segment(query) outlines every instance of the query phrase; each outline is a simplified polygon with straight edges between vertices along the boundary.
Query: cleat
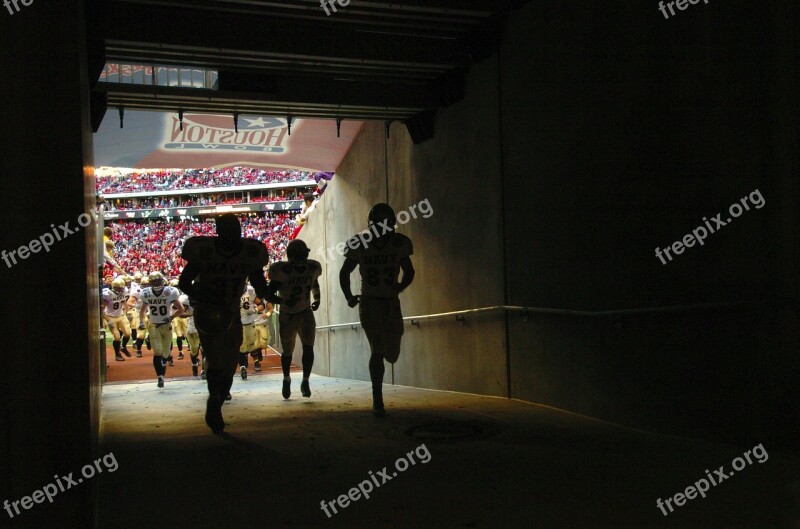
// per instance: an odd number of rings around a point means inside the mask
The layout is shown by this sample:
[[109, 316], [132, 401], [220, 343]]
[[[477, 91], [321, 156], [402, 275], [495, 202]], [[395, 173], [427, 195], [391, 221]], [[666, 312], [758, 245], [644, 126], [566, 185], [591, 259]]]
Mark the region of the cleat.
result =
[[182, 351], [179, 351], [178, 356], [178, 360], [183, 360], [184, 358], [184, 353], [183, 355]]
[[125, 361], [125, 360], [119, 353], [115, 353], [115, 360], [118, 361]]
[[307, 398], [311, 396], [311, 393], [309, 385], [309, 381], [305, 378], [301, 383], [301, 392], [302, 396]]
[[170, 355], [167, 359], [169, 366], [174, 367], [174, 361], [172, 356]]
[[261, 370], [261, 362], [258, 360], [257, 359], [254, 363], [254, 368], [256, 372], [260, 372]]
[[223, 401], [220, 397], [212, 396], [208, 396], [207, 405], [205, 417], [205, 421], [214, 434], [219, 434], [224, 431], [225, 425], [222, 415], [221, 409], [222, 407]]
[[225, 401], [231, 401], [232, 399], [231, 393], [229, 392], [228, 392], [225, 397]]
[[192, 364], [192, 375], [196, 377], [197, 375], [198, 377], [198, 365], [196, 364]]
[[159, 376], [158, 378], [157, 387], [159, 388], [163, 388], [164, 386], [164, 380], [163, 376]]
[[138, 358], [142, 358], [142, 352], [141, 350], [137, 350], [136, 353], [136, 357]]
[[284, 399], [289, 399], [291, 394], [291, 390], [290, 388], [291, 382], [290, 380], [286, 380], [284, 379], [282, 387], [282, 395]]
[[207, 378], [206, 373], [203, 369], [200, 374], [200, 376], [202, 380], [206, 380]]
[[131, 356], [131, 354], [127, 348], [128, 347], [123, 347], [121, 350], [121, 351], [125, 356], [130, 358]]
[[240, 367], [240, 372], [242, 380], [246, 380], [247, 378], [247, 371], [245, 367], [243, 366]]

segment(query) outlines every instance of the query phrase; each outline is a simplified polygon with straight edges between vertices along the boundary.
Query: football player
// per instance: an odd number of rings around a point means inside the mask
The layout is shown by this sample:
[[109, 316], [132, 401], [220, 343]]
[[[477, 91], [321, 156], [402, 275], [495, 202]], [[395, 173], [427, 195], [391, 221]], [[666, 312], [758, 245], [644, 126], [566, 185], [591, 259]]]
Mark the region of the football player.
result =
[[127, 348], [127, 344], [131, 336], [131, 331], [129, 323], [125, 313], [136, 300], [130, 295], [122, 277], [118, 277], [112, 280], [110, 288], [104, 289], [102, 293], [103, 307], [102, 316], [112, 334], [113, 338], [112, 344], [114, 349], [116, 361], [125, 361], [119, 352], [121, 351], [129, 358], [131, 355]]
[[[173, 325], [176, 337], [176, 342], [178, 350], [178, 360], [184, 360], [183, 347], [183, 343], [186, 338], [188, 321], [187, 323], [187, 317], [184, 316], [174, 319]], [[177, 278], [170, 281], [170, 286], [173, 288], [178, 289], [179, 280]], [[172, 344], [170, 347], [170, 366], [175, 364], [171, 361], [172, 355], [171, 356]], [[179, 290], [179, 295], [183, 294]]]
[[199, 336], [194, 322], [193, 309], [191, 302], [186, 294], [181, 294], [179, 299], [184, 307], [184, 314], [180, 319], [185, 318], [187, 327], [186, 334], [190, 356], [193, 376], [198, 376], [199, 360], [199, 354], [201, 349]]
[[[273, 263], [268, 269], [270, 295], [267, 299], [280, 305], [279, 322], [279, 333], [282, 347], [281, 362], [284, 377], [281, 395], [287, 400], [291, 394], [290, 366], [297, 336], [299, 335], [302, 346], [303, 379], [301, 383], [301, 394], [305, 397], [310, 397], [309, 377], [314, 361], [314, 346], [316, 331], [316, 324], [313, 312], [320, 307], [320, 290], [318, 279], [322, 272], [321, 263], [308, 259], [309, 250], [305, 242], [299, 239], [294, 239], [287, 245], [286, 252], [288, 262]], [[312, 292], [314, 300], [309, 299]]]
[[[145, 311], [145, 319], [139, 321], [136, 346], [137, 350], [136, 356], [140, 358], [142, 357], [142, 344], [146, 343], [148, 350], [151, 350], [150, 340], [146, 329], [149, 329], [149, 313]], [[135, 306], [137, 315], [141, 313], [140, 310], [142, 305], [141, 298], [141, 291], [142, 291], [149, 286], [149, 276], [143, 276], [140, 283], [141, 290]], [[143, 323], [144, 325], [145, 331], [141, 330]]]
[[243, 334], [239, 311], [241, 296], [248, 278], [258, 296], [266, 298], [268, 291], [262, 267], [268, 263], [268, 253], [265, 245], [254, 239], [242, 238], [241, 224], [234, 214], [224, 214], [216, 219], [217, 237], [196, 236], [185, 241], [181, 255], [187, 262], [180, 278], [180, 289], [193, 301], [195, 321], [208, 365], [206, 376], [209, 393], [206, 410], [205, 421], [214, 434], [224, 432], [225, 425], [222, 414], [222, 405], [232, 386], [234, 372], [238, 363]]
[[140, 330], [144, 330], [144, 323], [145, 311], [149, 312], [149, 335], [154, 353], [153, 364], [158, 379], [157, 384], [158, 388], [164, 388], [164, 376], [166, 372], [166, 360], [172, 340], [172, 321], [183, 314], [184, 309], [179, 300], [178, 290], [165, 285], [164, 275], [156, 271], [149, 274], [149, 287], [144, 290], [141, 295], [142, 305], [140, 309]]
[[[139, 301], [141, 290], [140, 281], [141, 283], [141, 274], [137, 273], [133, 277], [129, 275], [125, 275], [125, 282], [130, 294], [134, 299], [135, 303], [129, 307], [126, 314], [131, 330], [131, 339], [137, 347], [137, 357], [141, 357], [141, 347], [138, 343], [138, 336], [139, 316], [138, 318]], [[139, 275], [138, 280], [134, 280], [136, 275]]]
[[270, 333], [269, 328], [269, 320], [273, 313], [273, 304], [262, 299], [258, 307], [258, 315], [255, 320], [256, 337], [255, 346], [256, 350], [254, 356], [254, 371], [261, 371], [261, 365], [264, 353], [269, 346]]
[[256, 337], [255, 319], [258, 312], [257, 305], [258, 300], [253, 286], [248, 283], [240, 299], [240, 315], [243, 331], [243, 338], [239, 352], [239, 369], [242, 380], [247, 380], [248, 354], [255, 353]]
[[[380, 418], [386, 415], [382, 395], [382, 383], [385, 370], [384, 359], [393, 365], [399, 357], [401, 338], [404, 332], [399, 296], [413, 281], [415, 273], [410, 257], [413, 253], [412, 242], [405, 236], [395, 232], [396, 218], [394, 211], [388, 204], [380, 203], [373, 206], [368, 215], [369, 229], [356, 235], [348, 241], [344, 255], [346, 259], [339, 273], [340, 286], [350, 307], [359, 306], [360, 321], [368, 340], [371, 352], [369, 367], [373, 393], [373, 413]], [[350, 275], [359, 266], [361, 283], [361, 296], [355, 296], [351, 292]], [[403, 274], [402, 281], [398, 282], [399, 273], [402, 268]]]

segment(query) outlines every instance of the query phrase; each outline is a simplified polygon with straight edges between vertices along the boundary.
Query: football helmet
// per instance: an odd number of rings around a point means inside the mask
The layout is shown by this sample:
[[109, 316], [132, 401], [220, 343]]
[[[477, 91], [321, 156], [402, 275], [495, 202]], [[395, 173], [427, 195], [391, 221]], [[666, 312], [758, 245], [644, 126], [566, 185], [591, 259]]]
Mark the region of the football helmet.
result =
[[154, 271], [149, 274], [148, 278], [150, 287], [155, 290], [161, 290], [165, 285], [165, 281], [164, 277], [162, 273], [157, 271]]
[[124, 292], [126, 286], [123, 277], [118, 277], [112, 280], [111, 287], [115, 293], [120, 294]]
[[303, 262], [307, 260], [310, 251], [305, 242], [299, 239], [295, 239], [290, 241], [286, 248], [286, 255], [289, 260], [295, 262]]
[[394, 210], [387, 203], [378, 203], [373, 206], [369, 212], [368, 219], [371, 224], [388, 226], [392, 230], [396, 227], [396, 216]]

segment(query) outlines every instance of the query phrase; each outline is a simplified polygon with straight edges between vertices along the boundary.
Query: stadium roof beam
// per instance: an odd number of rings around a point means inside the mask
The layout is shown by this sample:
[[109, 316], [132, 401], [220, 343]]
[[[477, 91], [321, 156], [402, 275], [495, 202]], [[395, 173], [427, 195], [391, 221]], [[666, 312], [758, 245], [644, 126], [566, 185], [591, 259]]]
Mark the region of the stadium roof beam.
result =
[[[442, 69], [458, 65], [468, 65], [469, 58], [454, 36], [431, 34], [427, 36], [416, 34], [405, 35], [379, 28], [359, 28], [329, 24], [311, 27], [291, 22], [283, 23], [274, 19], [223, 14], [212, 17], [206, 12], [170, 8], [138, 9], [132, 6], [112, 2], [112, 8], [99, 27], [97, 37], [106, 41], [108, 58], [124, 58], [114, 56], [113, 51], [117, 48], [130, 51], [138, 46], [146, 55], [155, 51], [178, 53], [188, 51], [203, 52], [207, 58], [218, 54], [222, 59], [233, 56], [276, 61], [302, 66], [308, 64], [323, 66], [327, 63], [342, 67], [358, 64], [409, 68], [416, 65], [423, 69], [437, 68]], [[205, 66], [217, 68], [223, 65], [210, 61]], [[263, 66], [255, 62], [253, 68]]]
[[314, 94], [310, 88], [295, 91], [294, 97], [276, 99], [273, 94], [218, 91], [186, 88], [107, 83], [99, 83], [94, 91], [107, 94], [107, 107], [123, 107], [127, 109], [221, 113], [234, 113], [260, 115], [292, 115], [298, 117], [337, 118], [365, 120], [370, 119], [406, 119], [432, 105], [431, 101], [421, 98], [414, 99], [414, 94], [391, 94], [390, 89], [383, 93], [368, 85], [350, 86], [346, 91], [349, 97], [345, 100], [332, 97], [324, 91], [318, 91]]
[[429, 132], [432, 112], [462, 98], [464, 73], [473, 64], [491, 55], [500, 43], [506, 15], [529, 0], [404, 0], [400, 2], [357, 0], [327, 16], [317, 0], [88, 0], [88, 4], [96, 13], [88, 27], [91, 45], [103, 50], [98, 54], [104, 61], [159, 66], [175, 66], [217, 70], [219, 75], [218, 91], [184, 93], [170, 89], [159, 91], [154, 87], [98, 86], [95, 93], [108, 95], [108, 106], [206, 112], [232, 112], [354, 119], [415, 120], [415, 129]]

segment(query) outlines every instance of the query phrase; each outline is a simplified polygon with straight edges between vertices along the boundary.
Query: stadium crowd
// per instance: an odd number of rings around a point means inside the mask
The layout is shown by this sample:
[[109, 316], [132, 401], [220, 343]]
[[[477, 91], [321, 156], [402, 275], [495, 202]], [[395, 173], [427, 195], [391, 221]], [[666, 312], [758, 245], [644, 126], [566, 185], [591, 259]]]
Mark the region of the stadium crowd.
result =
[[[144, 274], [160, 270], [166, 277], [177, 277], [186, 263], [180, 257], [180, 250], [184, 241], [191, 237], [199, 235], [215, 235], [215, 225], [213, 220], [165, 220], [161, 219], [142, 222], [123, 221], [107, 224], [112, 230], [111, 240], [114, 244], [113, 256], [126, 273], [132, 274], [138, 271]], [[243, 237], [251, 237], [263, 242], [267, 247], [270, 257], [270, 262], [284, 260], [286, 247], [297, 223], [291, 214], [270, 214], [263, 215], [252, 214], [240, 216]]]
[[311, 192], [306, 188], [294, 188], [290, 189], [279, 189], [250, 192], [250, 197], [248, 201], [246, 193], [217, 193], [184, 195], [165, 197], [149, 197], [125, 199], [116, 198], [107, 201], [108, 206], [107, 211], [118, 211], [142, 209], [151, 209], [217, 205], [295, 200], [301, 200], [306, 193]]
[[163, 170], [143, 172], [135, 172], [125, 175], [98, 177], [96, 185], [97, 192], [105, 194], [122, 193], [147, 192], [171, 190], [198, 189], [252, 185], [297, 182], [315, 179], [315, 174], [303, 171], [268, 171], [261, 169], [235, 167], [226, 169], [189, 169]]

